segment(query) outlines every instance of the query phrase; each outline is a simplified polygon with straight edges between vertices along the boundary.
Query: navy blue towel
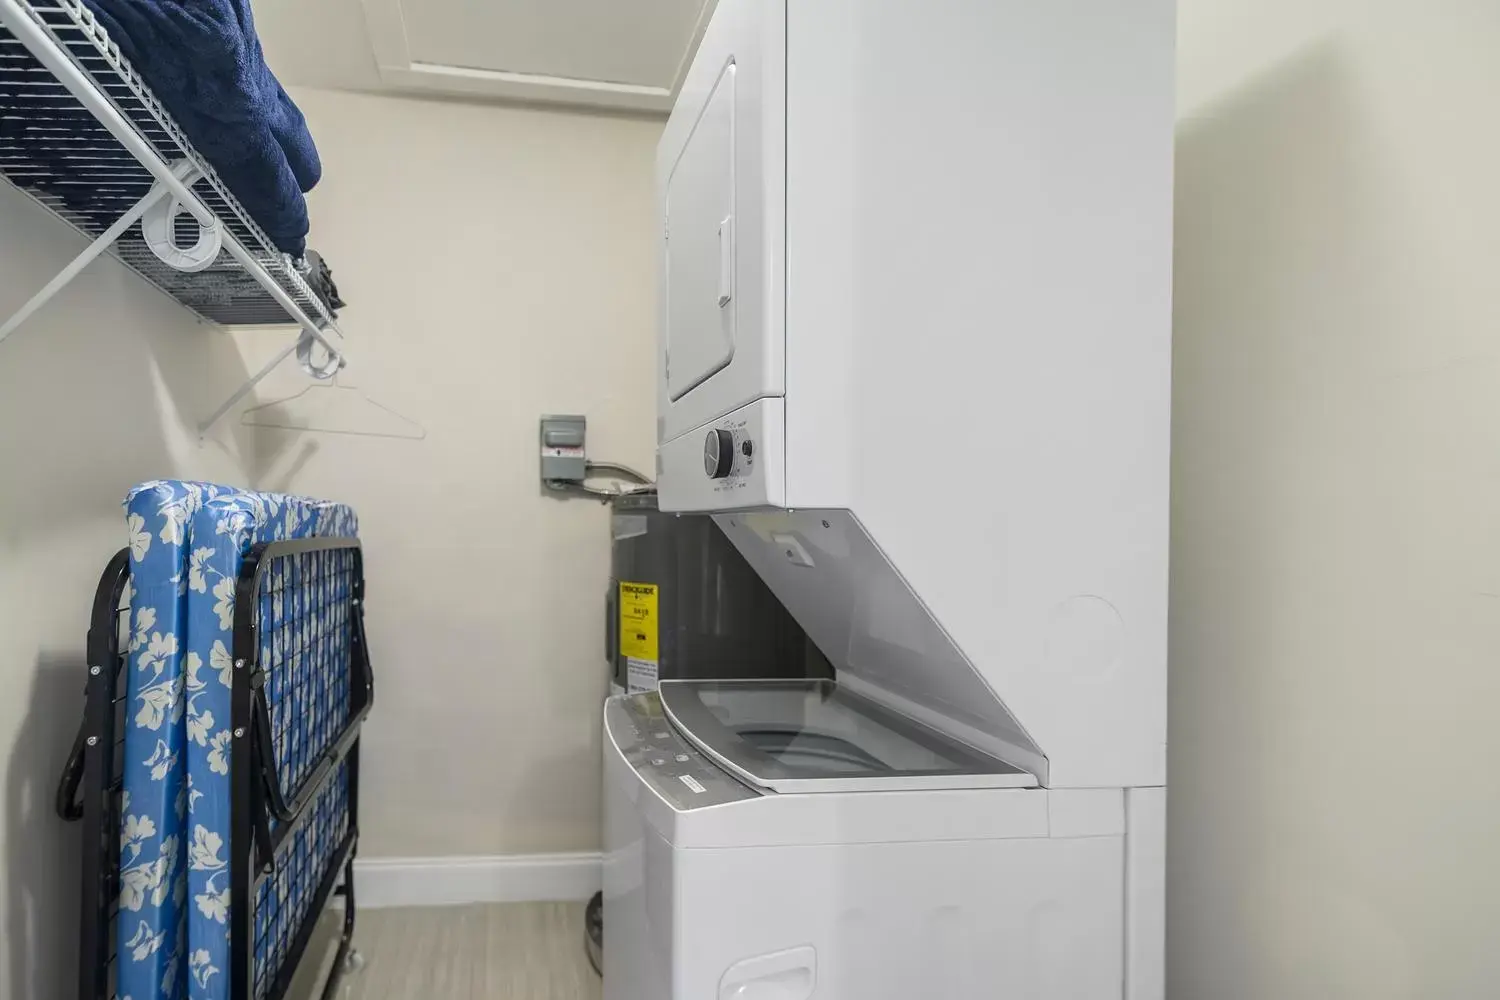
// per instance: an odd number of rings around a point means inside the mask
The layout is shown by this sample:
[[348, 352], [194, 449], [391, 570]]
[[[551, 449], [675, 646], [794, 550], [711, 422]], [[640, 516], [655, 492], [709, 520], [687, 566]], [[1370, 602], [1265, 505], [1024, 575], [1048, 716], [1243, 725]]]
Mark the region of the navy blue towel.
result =
[[321, 178], [321, 162], [303, 116], [266, 65], [247, 0], [86, 0], [88, 6], [203, 156], [210, 163], [245, 209], [282, 251], [301, 257], [309, 227], [304, 194]]

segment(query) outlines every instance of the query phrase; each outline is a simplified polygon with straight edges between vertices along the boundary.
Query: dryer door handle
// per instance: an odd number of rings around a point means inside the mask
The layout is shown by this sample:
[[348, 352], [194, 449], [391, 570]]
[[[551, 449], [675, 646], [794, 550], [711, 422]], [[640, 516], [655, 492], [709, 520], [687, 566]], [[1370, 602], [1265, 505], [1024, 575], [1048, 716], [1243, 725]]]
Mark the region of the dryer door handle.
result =
[[718, 229], [719, 247], [718, 304], [721, 309], [728, 306], [733, 299], [735, 291], [735, 220], [732, 214], [725, 217], [721, 222]]
[[719, 1000], [810, 1000], [816, 987], [816, 952], [810, 945], [795, 948], [743, 960], [726, 971], [720, 982], [718, 994]]

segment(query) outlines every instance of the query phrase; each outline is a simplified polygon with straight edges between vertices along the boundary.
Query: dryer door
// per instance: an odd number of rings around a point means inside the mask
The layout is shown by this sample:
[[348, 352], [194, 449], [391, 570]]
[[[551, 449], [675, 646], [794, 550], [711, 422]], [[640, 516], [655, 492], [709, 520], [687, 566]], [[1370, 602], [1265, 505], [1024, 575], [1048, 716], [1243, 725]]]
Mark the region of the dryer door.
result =
[[666, 319], [665, 375], [669, 400], [674, 403], [728, 366], [735, 355], [738, 307], [735, 261], [736, 164], [734, 154], [737, 65], [732, 58], [723, 65], [692, 132], [667, 180], [665, 241]]
[[657, 177], [662, 218], [660, 321], [662, 442], [763, 396], [782, 394], [780, 279], [780, 211], [766, 185], [781, 189], [784, 170], [782, 130], [773, 124], [782, 118], [784, 75], [768, 71], [780, 57], [785, 18], [766, 0], [722, 0], [687, 76], [658, 150]]

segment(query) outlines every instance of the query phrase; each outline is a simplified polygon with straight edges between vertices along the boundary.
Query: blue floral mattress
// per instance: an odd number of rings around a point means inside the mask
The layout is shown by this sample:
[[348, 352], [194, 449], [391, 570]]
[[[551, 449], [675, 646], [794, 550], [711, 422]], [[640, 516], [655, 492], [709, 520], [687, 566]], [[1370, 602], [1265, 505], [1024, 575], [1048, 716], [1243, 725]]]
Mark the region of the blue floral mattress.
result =
[[[124, 501], [132, 563], [125, 724], [116, 996], [133, 1000], [219, 1000], [230, 996], [230, 913], [245, 901], [230, 898], [230, 770], [235, 733], [230, 729], [236, 585], [244, 557], [257, 543], [318, 536], [355, 536], [358, 522], [352, 509], [338, 504], [193, 482], [157, 481], [135, 487]], [[350, 600], [355, 571], [354, 551], [346, 549], [286, 556], [272, 561], [259, 595], [258, 636], [277, 767], [284, 792], [290, 799], [349, 715]], [[275, 873], [254, 884], [254, 997], [265, 996], [349, 827], [347, 775], [342, 764], [276, 850]]]

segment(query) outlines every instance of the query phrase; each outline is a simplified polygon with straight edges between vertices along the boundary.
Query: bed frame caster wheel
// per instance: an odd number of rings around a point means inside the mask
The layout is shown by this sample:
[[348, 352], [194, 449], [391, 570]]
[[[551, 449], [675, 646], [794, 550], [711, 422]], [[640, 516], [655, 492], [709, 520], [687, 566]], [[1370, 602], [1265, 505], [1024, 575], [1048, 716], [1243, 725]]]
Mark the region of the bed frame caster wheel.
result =
[[343, 963], [343, 970], [345, 974], [353, 974], [358, 972], [365, 967], [366, 961], [362, 954], [357, 950], [351, 949], [346, 956]]

